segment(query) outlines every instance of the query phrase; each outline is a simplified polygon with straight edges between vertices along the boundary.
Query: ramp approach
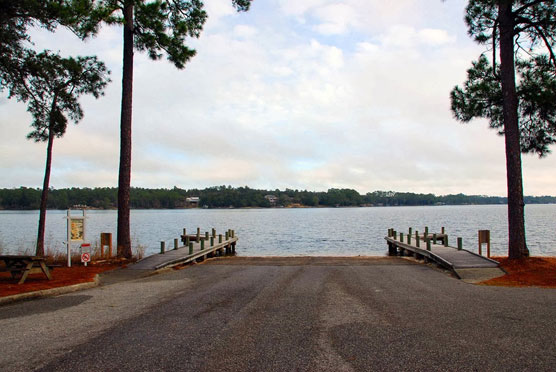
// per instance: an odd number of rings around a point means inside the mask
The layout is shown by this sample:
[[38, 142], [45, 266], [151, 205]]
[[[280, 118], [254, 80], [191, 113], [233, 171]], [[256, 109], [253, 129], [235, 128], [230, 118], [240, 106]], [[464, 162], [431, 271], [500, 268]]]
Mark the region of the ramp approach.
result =
[[157, 270], [204, 259], [218, 255], [231, 254], [235, 253], [235, 249], [238, 238], [235, 234], [235, 230], [229, 230], [222, 234], [217, 235], [214, 228], [211, 235], [208, 231], [201, 235], [199, 227], [197, 233], [188, 235], [185, 228], [181, 237], [183, 246], [178, 246], [178, 239], [174, 239], [174, 248], [170, 250], [166, 250], [165, 242], [161, 242], [161, 250], [159, 254], [155, 254], [147, 257], [130, 266], [129, 269], [140, 270]]
[[407, 233], [399, 233], [393, 229], [388, 229], [388, 234], [385, 238], [388, 245], [388, 254], [391, 256], [398, 256], [411, 255], [428, 261], [432, 261], [447, 269], [452, 271], [459, 279], [470, 282], [477, 282], [504, 275], [504, 271], [500, 268], [498, 262], [462, 248], [462, 238], [457, 238], [457, 247], [449, 246], [449, 237], [442, 227], [442, 232], [438, 234], [430, 234], [427, 227], [424, 234], [419, 234], [418, 230], [413, 233], [411, 227]]

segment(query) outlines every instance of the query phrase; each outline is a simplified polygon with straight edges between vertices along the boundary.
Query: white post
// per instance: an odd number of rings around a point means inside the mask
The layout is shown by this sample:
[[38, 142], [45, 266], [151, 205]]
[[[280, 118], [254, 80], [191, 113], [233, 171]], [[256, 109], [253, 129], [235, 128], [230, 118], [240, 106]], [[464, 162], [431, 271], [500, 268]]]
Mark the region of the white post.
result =
[[68, 209], [67, 214], [67, 266], [71, 268], [71, 224], [70, 209]]

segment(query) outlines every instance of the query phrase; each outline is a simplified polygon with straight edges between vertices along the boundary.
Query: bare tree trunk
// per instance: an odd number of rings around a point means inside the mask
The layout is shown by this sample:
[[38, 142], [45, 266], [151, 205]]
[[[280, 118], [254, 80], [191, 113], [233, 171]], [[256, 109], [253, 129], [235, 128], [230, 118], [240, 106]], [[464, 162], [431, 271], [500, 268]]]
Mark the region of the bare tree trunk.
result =
[[133, 3], [130, 1], [126, 1], [124, 7], [124, 19], [125, 21], [123, 33], [123, 63], [121, 117], [121, 129], [119, 177], [118, 192], [118, 212], [117, 235], [117, 250], [118, 256], [129, 258], [132, 256], [130, 232], [130, 194], [131, 172], [132, 136], [132, 105], [133, 83], [133, 56], [134, 52], [133, 37]]
[[513, 259], [530, 256], [526, 245], [525, 232], [524, 208], [520, 140], [518, 117], [518, 100], [516, 90], [515, 77], [514, 32], [514, 17], [512, 13], [513, 0], [499, 0], [499, 11], [500, 37], [501, 81], [503, 97], [503, 108], [506, 154], [507, 179], [509, 243], [508, 252], [509, 258]]
[[52, 156], [52, 151], [53, 145], [54, 135], [53, 131], [49, 127], [49, 132], [48, 139], [45, 172], [41, 197], [37, 241], [35, 256], [44, 256], [44, 243], [45, 229], [46, 217], [47, 203], [49, 188], [49, 183], [51, 170]]

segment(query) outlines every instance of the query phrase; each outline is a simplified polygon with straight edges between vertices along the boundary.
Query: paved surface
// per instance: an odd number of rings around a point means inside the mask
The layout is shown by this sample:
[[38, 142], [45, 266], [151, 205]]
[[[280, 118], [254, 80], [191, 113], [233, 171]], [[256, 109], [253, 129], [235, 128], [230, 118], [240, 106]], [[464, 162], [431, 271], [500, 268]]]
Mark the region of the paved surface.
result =
[[0, 370], [87, 371], [146, 371], [169, 370], [204, 371], [338, 371], [447, 370], [478, 371], [554, 370], [556, 363], [556, 290], [529, 288], [523, 289], [477, 286], [464, 283], [440, 271], [399, 258], [369, 259], [289, 259], [256, 259], [226, 258], [188, 267], [182, 270], [141, 278], [113, 278], [98, 288], [52, 298], [25, 302], [0, 307]]

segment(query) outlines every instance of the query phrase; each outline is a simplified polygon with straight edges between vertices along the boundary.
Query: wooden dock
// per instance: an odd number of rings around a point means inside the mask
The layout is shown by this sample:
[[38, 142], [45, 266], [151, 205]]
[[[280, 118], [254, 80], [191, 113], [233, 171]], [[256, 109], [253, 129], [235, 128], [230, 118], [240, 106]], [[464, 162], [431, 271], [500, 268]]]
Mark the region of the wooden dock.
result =
[[[448, 234], [430, 234], [424, 235], [414, 234], [399, 234], [391, 228], [388, 234], [385, 238], [387, 242], [389, 255], [394, 256], [403, 256], [407, 255], [433, 262], [451, 271], [460, 279], [470, 282], [476, 282], [504, 275], [504, 271], [499, 266], [499, 262], [462, 248], [461, 244], [461, 240], [458, 240], [458, 247], [448, 246]], [[436, 240], [433, 240], [433, 236], [436, 236]]]
[[234, 254], [238, 238], [234, 233], [233, 230], [229, 230], [224, 236], [220, 235], [216, 236], [213, 231], [213, 236], [205, 235], [182, 235], [183, 246], [178, 246], [176, 238], [173, 250], [165, 250], [165, 245], [161, 243], [161, 252], [147, 257], [130, 266], [129, 269], [138, 270], [158, 270], [188, 263], [195, 261], [201, 261], [207, 258], [229, 254]]

